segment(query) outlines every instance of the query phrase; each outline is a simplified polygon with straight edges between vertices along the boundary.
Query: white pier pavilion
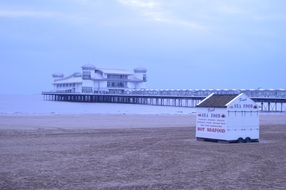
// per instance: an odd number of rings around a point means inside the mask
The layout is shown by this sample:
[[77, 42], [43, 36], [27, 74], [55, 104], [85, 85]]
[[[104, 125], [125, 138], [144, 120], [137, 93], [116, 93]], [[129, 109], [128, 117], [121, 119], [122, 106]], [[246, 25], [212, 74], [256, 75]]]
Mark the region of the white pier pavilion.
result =
[[63, 74], [59, 73], [53, 74], [53, 84], [55, 92], [70, 93], [123, 93], [127, 90], [132, 90], [141, 89], [145, 88], [145, 83], [147, 80], [146, 76], [147, 70], [144, 68], [136, 68], [131, 72], [126, 70], [116, 69], [108, 69], [98, 68], [93, 65], [86, 65], [82, 66], [82, 72], [75, 73], [65, 77]]

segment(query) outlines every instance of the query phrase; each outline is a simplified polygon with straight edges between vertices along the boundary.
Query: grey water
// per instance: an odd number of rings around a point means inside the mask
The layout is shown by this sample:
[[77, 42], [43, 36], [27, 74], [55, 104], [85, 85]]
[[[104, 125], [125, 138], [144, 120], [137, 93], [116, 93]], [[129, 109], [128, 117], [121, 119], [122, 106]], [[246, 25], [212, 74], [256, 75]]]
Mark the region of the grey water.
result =
[[161, 106], [140, 105], [128, 104], [121, 104], [99, 103], [84, 103], [70, 102], [48, 101], [44, 101], [42, 95], [0, 95], [0, 115], [40, 115], [63, 114], [194, 114], [194, 108], [167, 107]]

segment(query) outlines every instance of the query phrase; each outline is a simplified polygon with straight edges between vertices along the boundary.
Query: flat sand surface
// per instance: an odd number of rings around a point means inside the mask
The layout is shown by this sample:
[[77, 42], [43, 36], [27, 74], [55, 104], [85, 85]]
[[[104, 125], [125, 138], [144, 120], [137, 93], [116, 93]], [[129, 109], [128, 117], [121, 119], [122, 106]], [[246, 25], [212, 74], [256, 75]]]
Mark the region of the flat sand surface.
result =
[[195, 140], [195, 116], [189, 115], [58, 115], [51, 116], [0, 116], [0, 190], [23, 189], [143, 189], [286, 189], [286, 115], [261, 115], [261, 139], [259, 143], [236, 144], [204, 142]]

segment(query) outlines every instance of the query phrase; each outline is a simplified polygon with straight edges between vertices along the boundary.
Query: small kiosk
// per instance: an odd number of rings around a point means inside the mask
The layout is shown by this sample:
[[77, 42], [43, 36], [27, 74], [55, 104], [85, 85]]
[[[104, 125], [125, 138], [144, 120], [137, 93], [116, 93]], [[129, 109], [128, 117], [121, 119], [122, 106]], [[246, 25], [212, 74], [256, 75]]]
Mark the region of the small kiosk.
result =
[[259, 111], [258, 107], [254, 101], [249, 98], [244, 94], [211, 94], [202, 101], [196, 106], [196, 138], [199, 140], [226, 141], [231, 142], [259, 142]]

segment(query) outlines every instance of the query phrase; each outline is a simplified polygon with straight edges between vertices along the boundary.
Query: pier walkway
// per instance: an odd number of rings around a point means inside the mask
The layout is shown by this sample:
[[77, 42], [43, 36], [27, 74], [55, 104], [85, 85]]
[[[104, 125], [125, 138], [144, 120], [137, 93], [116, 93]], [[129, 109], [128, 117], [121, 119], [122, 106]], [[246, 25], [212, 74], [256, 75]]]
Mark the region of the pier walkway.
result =
[[129, 90], [122, 93], [109, 93], [105, 92], [93, 93], [78, 93], [56, 92], [42, 92], [44, 100], [51, 101], [58, 101], [81, 102], [88, 102], [111, 103], [141, 104], [148, 105], [165, 106], [188, 107], [193, 108], [203, 99], [212, 93], [223, 94], [234, 94], [245, 93], [258, 104], [262, 112], [286, 112], [286, 90], [282, 89], [274, 90], [275, 89], [266, 90], [262, 89], [252, 90], [248, 90], [242, 89], [238, 90], [234, 89], [230, 90], [227, 89], [223, 90], [218, 89], [200, 90], [153, 90], [144, 89], [140, 90]]

